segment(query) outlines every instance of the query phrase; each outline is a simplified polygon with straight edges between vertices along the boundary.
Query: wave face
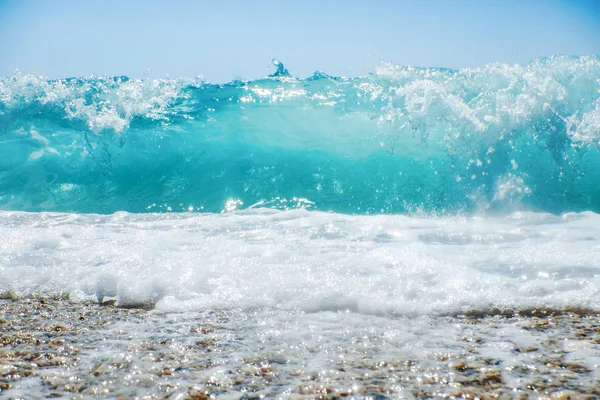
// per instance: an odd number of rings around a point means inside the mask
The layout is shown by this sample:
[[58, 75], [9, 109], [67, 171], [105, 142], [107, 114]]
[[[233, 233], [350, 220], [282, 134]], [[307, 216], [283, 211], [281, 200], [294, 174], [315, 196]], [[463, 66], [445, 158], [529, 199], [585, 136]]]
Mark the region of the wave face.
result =
[[508, 212], [517, 209], [558, 213], [583, 210], [600, 211], [600, 57], [555, 57], [520, 66], [495, 64], [479, 69], [449, 70], [384, 65], [371, 76], [359, 78], [335, 78], [319, 72], [306, 79], [291, 78], [281, 63], [276, 65], [281, 72], [264, 79], [216, 85], [197, 80], [171, 79], [130, 79], [126, 77], [48, 80], [43, 77], [17, 74], [0, 80], [0, 208], [7, 210], [80, 212], [87, 213], [187, 211], [217, 212], [249, 207], [306, 208], [347, 213], [468, 213], [482, 211]]

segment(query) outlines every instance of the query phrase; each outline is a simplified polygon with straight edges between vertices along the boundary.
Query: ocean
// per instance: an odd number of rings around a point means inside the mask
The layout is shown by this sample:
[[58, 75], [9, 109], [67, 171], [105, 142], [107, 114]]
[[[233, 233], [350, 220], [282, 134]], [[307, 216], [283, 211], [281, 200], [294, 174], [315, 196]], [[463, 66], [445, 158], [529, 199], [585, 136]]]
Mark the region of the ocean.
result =
[[[207, 396], [237, 398], [342, 395], [360, 397], [445, 397], [466, 386], [452, 377], [470, 369], [447, 363], [462, 358], [483, 363], [493, 357], [508, 395], [532, 392], [522, 365], [551, 356], [517, 350], [549, 338], [520, 328], [524, 318], [574, 313], [579, 319], [600, 313], [600, 62], [599, 56], [555, 56], [520, 65], [491, 64], [483, 68], [452, 70], [383, 64], [367, 77], [334, 77], [318, 71], [306, 79], [293, 78], [280, 61], [274, 74], [263, 79], [214, 84], [198, 79], [141, 79], [95, 76], [54, 80], [18, 73], [0, 80], [0, 296], [10, 302], [54, 298], [81, 308], [113, 303], [115, 312], [149, 310], [113, 324], [102, 335], [124, 334], [106, 345], [110, 350], [86, 352], [87, 370], [127, 353], [128, 343], [148, 343], [163, 336], [180, 344], [193, 341], [192, 327], [204, 320], [219, 326], [213, 344], [222, 351], [206, 355], [213, 363], [201, 375], [162, 376], [145, 384], [105, 384], [104, 397], [139, 394], [184, 396], [189, 385]], [[593, 388], [600, 379], [600, 344], [582, 346], [570, 342], [559, 348], [568, 361], [584, 367], [559, 388]], [[7, 392], [48, 394], [44, 381], [28, 377]], [[384, 369], [388, 386], [357, 382], [352, 373]], [[126, 368], [147, 368], [153, 362], [134, 356]], [[393, 360], [410, 380], [389, 378]], [[485, 338], [476, 357], [467, 355], [478, 334]], [[232, 374], [248, 377], [268, 384], [235, 383]], [[169, 351], [183, 359], [187, 350], [174, 345]], [[469, 316], [487, 324], [485, 328], [464, 321]], [[170, 389], [158, 380], [176, 379]]]

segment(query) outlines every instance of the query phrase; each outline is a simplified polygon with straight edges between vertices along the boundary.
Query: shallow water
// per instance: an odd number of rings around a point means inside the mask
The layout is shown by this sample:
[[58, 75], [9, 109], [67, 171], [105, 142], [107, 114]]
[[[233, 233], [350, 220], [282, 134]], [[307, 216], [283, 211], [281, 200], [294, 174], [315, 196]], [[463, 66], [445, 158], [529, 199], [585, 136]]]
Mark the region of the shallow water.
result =
[[7, 316], [0, 324], [0, 337], [4, 345], [0, 350], [0, 394], [12, 398], [119, 398], [175, 399], [212, 398], [232, 399], [249, 398], [439, 398], [463, 398], [489, 396], [493, 398], [552, 398], [556, 397], [591, 398], [600, 395], [600, 324], [597, 314], [552, 316], [540, 312], [537, 317], [488, 317], [476, 320], [461, 317], [407, 316], [386, 317], [346, 312], [325, 311], [316, 313], [267, 309], [175, 312], [128, 310], [85, 303], [34, 299], [17, 301], [0, 301], [0, 310]]

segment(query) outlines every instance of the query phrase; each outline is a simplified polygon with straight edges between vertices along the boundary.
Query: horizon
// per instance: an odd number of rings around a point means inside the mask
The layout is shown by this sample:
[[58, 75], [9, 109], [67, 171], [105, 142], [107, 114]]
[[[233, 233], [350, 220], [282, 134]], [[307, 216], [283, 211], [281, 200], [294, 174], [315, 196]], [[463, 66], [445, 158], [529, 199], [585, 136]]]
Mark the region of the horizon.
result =
[[264, 75], [246, 78], [235, 76], [228, 81], [213, 82], [206, 79], [202, 74], [194, 76], [171, 76], [167, 74], [164, 76], [156, 76], [148, 72], [145, 73], [141, 76], [115, 75], [104, 75], [93, 73], [86, 75], [78, 75], [58, 77], [50, 77], [40, 73], [21, 71], [18, 67], [9, 75], [0, 76], [0, 78], [10, 78], [18, 75], [25, 76], [35, 76], [42, 77], [50, 81], [78, 79], [110, 78], [145, 79], [169, 79], [198, 80], [205, 83], [212, 84], [226, 84], [238, 81], [243, 82], [247, 82], [269, 78], [278, 78], [282, 76], [274, 74], [277, 68], [275, 62], [283, 64], [290, 75], [283, 75], [285, 77], [300, 80], [306, 80], [320, 73], [333, 78], [350, 79], [361, 78], [377, 74], [377, 69], [392, 65], [396, 67], [407, 67], [419, 69], [425, 69], [455, 71], [466, 71], [489, 67], [497, 64], [509, 66], [526, 66], [536, 62], [551, 59], [558, 57], [576, 58], [587, 57], [596, 57], [600, 59], [600, 53], [598, 54], [577, 55], [563, 54], [556, 54], [545, 56], [536, 57], [526, 62], [521, 63], [517, 62], [513, 63], [493, 61], [480, 66], [468, 67], [451, 68], [440, 66], [425, 66], [405, 64], [395, 64], [387, 61], [383, 61], [378, 64], [373, 66], [373, 70], [369, 71], [362, 75], [357, 75], [349, 76], [329, 74], [325, 71], [318, 69], [307, 75], [301, 76], [293, 73], [293, 65], [291, 68], [282, 60], [274, 58], [272, 60], [265, 69]]
[[171, 3], [160, 0], [124, 2], [115, 8], [112, 2], [59, 0], [48, 2], [37, 0], [0, 0], [0, 76], [12, 76], [16, 70], [23, 74], [38, 74], [51, 79], [96, 76], [127, 76], [131, 78], [201, 77], [208, 82], [217, 83], [262, 78], [273, 72], [271, 61], [274, 57], [284, 63], [292, 76], [306, 78], [318, 70], [333, 76], [351, 77], [366, 76], [384, 63], [427, 68], [463, 69], [483, 67], [492, 63], [525, 65], [533, 60], [556, 55], [585, 56], [600, 54], [600, 3], [590, 0], [573, 1], [559, 0], [519, 2], [515, 0], [476, 2], [470, 0], [442, 1], [375, 1], [353, 0], [342, 2], [327, 0], [322, 2], [290, 0], [278, 3], [276, 8], [270, 0], [247, 2], [236, 0], [222, 2], [177, 0]]

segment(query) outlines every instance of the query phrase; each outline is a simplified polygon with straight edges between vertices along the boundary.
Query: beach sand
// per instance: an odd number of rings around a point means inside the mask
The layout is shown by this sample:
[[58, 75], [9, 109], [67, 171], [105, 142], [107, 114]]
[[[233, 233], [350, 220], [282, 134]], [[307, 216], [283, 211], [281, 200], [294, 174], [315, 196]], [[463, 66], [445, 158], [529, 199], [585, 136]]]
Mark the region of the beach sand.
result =
[[335, 353], [347, 355], [342, 361], [331, 354], [314, 369], [310, 357], [319, 358], [332, 349], [303, 347], [302, 343], [286, 343], [290, 352], [273, 353], [260, 340], [246, 341], [240, 314], [234, 311], [186, 313], [164, 313], [157, 310], [122, 309], [109, 302], [104, 305], [59, 299], [30, 298], [0, 301], [0, 398], [131, 398], [150, 399], [259, 398], [487, 398], [492, 399], [527, 398], [600, 399], [600, 315], [584, 310], [560, 313], [530, 310], [522, 315], [480, 315], [440, 317], [436, 320], [440, 331], [452, 328], [455, 338], [427, 349], [420, 358], [409, 357], [403, 358], [372, 350], [355, 340], [336, 343]]

